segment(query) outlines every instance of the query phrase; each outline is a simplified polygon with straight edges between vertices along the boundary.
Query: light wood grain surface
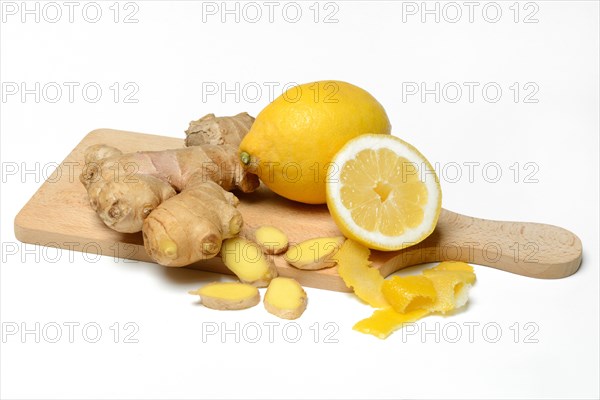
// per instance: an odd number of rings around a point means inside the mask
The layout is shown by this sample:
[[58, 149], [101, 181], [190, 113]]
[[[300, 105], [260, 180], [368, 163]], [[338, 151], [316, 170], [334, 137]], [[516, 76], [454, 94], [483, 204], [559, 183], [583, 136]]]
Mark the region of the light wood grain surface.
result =
[[[385, 276], [405, 267], [422, 263], [449, 260], [460, 260], [537, 278], [561, 278], [575, 273], [581, 264], [582, 244], [578, 237], [567, 230], [555, 226], [535, 223], [493, 221], [469, 217], [443, 209], [435, 232], [423, 242], [400, 251], [388, 252], [372, 251], [372, 263]], [[88, 134], [26, 204], [15, 219], [15, 236], [23, 242], [144, 261], [151, 261], [144, 249], [141, 234], [122, 234], [107, 228], [89, 207], [86, 191], [78, 179], [83, 163], [83, 152], [90, 145], [103, 143], [115, 146], [124, 151], [159, 150], [184, 147], [182, 139], [107, 129], [99, 129]], [[261, 187], [258, 192], [251, 194], [237, 194], [241, 201], [239, 207], [245, 221], [245, 230], [265, 225], [273, 225], [285, 231], [292, 243], [312, 238], [340, 235], [325, 206], [306, 205], [286, 200]], [[301, 271], [289, 265], [279, 256], [273, 256], [280, 275], [295, 278], [305, 286], [348, 292], [335, 267], [317, 271]], [[217, 259], [200, 262], [190, 267], [213, 272], [228, 273], [226, 267]]]

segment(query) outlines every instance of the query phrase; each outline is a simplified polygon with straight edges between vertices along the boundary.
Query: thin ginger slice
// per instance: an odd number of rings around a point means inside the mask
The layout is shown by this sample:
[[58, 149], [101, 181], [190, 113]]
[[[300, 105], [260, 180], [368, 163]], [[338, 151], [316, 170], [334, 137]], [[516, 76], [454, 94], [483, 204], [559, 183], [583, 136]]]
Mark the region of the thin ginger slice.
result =
[[266, 287], [272, 279], [278, 276], [278, 272], [271, 258], [266, 256], [257, 244], [241, 237], [228, 239], [223, 242], [221, 249], [221, 254], [224, 264], [244, 283], [248, 283], [257, 287]]
[[332, 258], [346, 239], [342, 236], [336, 237], [326, 237], [307, 240], [291, 246], [284, 255], [284, 259], [291, 265], [299, 269], [306, 270], [315, 270], [332, 267], [336, 265], [336, 261]]
[[307, 297], [306, 293], [300, 284], [293, 278], [278, 277], [271, 280], [266, 292], [265, 297], [263, 302], [266, 310], [270, 313], [281, 318], [291, 320], [299, 318], [305, 310], [307, 306]]
[[337, 261], [338, 267], [338, 273], [348, 287], [353, 289], [355, 294], [362, 300], [373, 307], [378, 308], [390, 307], [383, 294], [382, 289], [384, 278], [377, 269], [371, 268], [369, 260], [370, 250], [366, 247], [348, 238], [333, 257]]
[[402, 328], [405, 324], [417, 321], [418, 320], [429, 314], [429, 311], [421, 309], [411, 311], [407, 313], [399, 313], [390, 308], [378, 309], [369, 317], [360, 321], [354, 325], [353, 329], [363, 333], [373, 335], [381, 339], [385, 339], [396, 330]]
[[401, 277], [396, 276], [384, 281], [382, 288], [383, 295], [387, 301], [396, 312], [400, 313], [404, 313], [420, 309], [426, 309], [432, 306], [437, 299], [437, 294], [432, 281], [425, 276], [420, 275]]
[[191, 294], [200, 296], [200, 300], [203, 305], [209, 308], [220, 310], [239, 310], [252, 307], [259, 303], [260, 299], [260, 295], [258, 289], [253, 285], [237, 282], [212, 282], [196, 290], [188, 292]]
[[285, 252], [288, 248], [288, 239], [286, 234], [276, 227], [270, 226], [262, 226], [255, 230], [253, 235], [254, 240], [262, 249], [265, 254], [280, 254]]

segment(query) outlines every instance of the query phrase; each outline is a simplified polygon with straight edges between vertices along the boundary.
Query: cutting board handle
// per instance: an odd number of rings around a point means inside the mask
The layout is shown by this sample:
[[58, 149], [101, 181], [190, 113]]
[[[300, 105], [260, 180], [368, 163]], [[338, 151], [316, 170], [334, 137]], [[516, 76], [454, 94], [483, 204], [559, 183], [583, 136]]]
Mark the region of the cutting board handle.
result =
[[386, 276], [402, 268], [423, 263], [456, 260], [487, 266], [521, 275], [539, 278], [561, 278], [571, 275], [577, 271], [581, 263], [582, 255], [582, 244], [580, 239], [570, 231], [556, 226], [538, 223], [495, 221], [476, 218], [463, 215], [446, 210], [442, 210], [436, 229], [429, 237], [419, 244], [401, 250], [397, 255], [381, 266], [380, 272]]

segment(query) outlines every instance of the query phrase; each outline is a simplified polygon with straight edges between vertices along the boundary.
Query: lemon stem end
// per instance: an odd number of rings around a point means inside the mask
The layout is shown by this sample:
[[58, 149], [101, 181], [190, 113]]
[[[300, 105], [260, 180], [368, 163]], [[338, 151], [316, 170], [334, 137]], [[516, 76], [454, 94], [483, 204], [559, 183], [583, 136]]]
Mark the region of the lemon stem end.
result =
[[250, 156], [247, 152], [241, 152], [240, 154], [240, 158], [241, 162], [245, 165], [248, 165], [250, 162], [251, 157]]

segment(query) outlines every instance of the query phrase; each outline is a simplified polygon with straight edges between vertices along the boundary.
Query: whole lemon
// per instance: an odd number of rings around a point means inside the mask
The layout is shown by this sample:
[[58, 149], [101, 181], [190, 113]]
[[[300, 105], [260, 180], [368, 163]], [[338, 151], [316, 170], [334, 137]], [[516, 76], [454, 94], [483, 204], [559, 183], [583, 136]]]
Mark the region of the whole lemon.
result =
[[328, 168], [333, 157], [342, 146], [352, 138], [367, 133], [389, 134], [391, 130], [390, 122], [382, 105], [368, 92], [354, 85], [340, 81], [320, 81], [291, 87], [260, 112], [250, 130], [240, 145], [240, 156], [243, 163], [250, 171], [258, 175], [265, 185], [278, 194], [289, 199], [310, 204], [326, 203], [326, 194], [325, 183], [328, 178]]

